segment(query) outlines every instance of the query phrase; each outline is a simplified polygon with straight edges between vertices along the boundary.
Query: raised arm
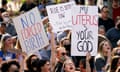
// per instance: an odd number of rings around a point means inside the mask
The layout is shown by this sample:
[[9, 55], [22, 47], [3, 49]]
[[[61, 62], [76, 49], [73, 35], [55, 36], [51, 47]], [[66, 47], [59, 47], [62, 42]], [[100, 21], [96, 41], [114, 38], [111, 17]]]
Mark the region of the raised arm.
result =
[[90, 63], [89, 62], [91, 58], [91, 56], [89, 52], [86, 54], [86, 72], [91, 72]]
[[52, 27], [50, 25], [51, 30], [50, 31], [51, 38], [50, 42], [51, 46], [51, 68], [52, 72], [53, 72], [55, 66], [56, 58], [56, 49], [55, 40], [54, 33], [52, 31]]

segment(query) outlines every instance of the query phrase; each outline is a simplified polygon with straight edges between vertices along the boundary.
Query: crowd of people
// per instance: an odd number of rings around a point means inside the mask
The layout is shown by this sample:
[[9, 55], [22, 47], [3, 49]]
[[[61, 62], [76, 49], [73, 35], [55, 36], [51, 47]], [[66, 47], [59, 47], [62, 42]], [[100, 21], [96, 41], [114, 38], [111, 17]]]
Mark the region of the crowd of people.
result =
[[[120, 1], [118, 0], [8, 0], [2, 0], [1, 2], [0, 15], [0, 61], [0, 72], [120, 72]], [[83, 5], [94, 6], [94, 5], [98, 6], [99, 19], [98, 20], [98, 51], [96, 56], [91, 56], [90, 52], [86, 52], [86, 56], [71, 56], [71, 34], [72, 34], [71, 30], [67, 30], [56, 33], [52, 32], [52, 27], [49, 21], [47, 14], [46, 6], [69, 2], [70, 1], [75, 1], [76, 5]], [[38, 7], [44, 28], [46, 32], [49, 41], [49, 45], [43, 48], [36, 52], [29, 55], [26, 53], [22, 51], [22, 48], [15, 28], [12, 19], [13, 18], [30, 10], [35, 7]]]

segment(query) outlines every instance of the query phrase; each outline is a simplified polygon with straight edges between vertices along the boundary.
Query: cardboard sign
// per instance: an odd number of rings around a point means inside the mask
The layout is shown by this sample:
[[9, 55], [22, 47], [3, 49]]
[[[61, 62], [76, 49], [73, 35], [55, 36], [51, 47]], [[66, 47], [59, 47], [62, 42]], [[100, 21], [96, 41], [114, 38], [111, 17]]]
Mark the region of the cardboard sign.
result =
[[22, 49], [23, 52], [24, 50], [27, 54], [36, 52], [37, 51], [41, 49], [42, 48], [43, 48], [49, 44], [48, 39], [44, 30], [43, 24], [42, 24], [39, 11], [38, 11], [37, 7], [33, 9], [28, 12], [17, 17], [13, 18], [13, 21], [15, 25], [16, 30], [18, 34], [18, 38], [19, 38]]
[[74, 56], [86, 56], [86, 53], [89, 52], [90, 52], [92, 56], [95, 56], [97, 54], [98, 44], [98, 7], [94, 6], [75, 6], [74, 8], [73, 6], [72, 13], [72, 22], [73, 26], [72, 35], [72, 41], [71, 45], [72, 43], [71, 50], [71, 55]]
[[75, 3], [73, 0], [72, 2], [64, 3], [63, 4], [51, 5], [46, 7], [47, 9], [48, 16], [52, 27], [53, 27], [53, 32], [57, 32], [67, 30], [72, 28], [72, 21], [71, 17], [72, 17], [71, 11], [73, 6], [75, 5]]

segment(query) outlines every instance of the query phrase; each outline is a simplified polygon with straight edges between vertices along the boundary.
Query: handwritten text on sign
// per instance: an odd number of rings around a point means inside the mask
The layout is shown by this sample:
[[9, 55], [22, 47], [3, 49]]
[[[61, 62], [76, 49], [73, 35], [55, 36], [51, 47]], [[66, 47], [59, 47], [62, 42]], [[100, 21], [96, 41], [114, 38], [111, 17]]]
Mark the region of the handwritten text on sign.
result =
[[94, 56], [95, 54], [96, 56], [97, 50], [97, 41], [98, 43], [97, 39], [98, 41], [97, 35], [98, 37], [97, 33], [98, 35], [98, 14], [97, 14], [98, 12], [97, 7], [93, 6], [78, 6], [74, 7], [72, 11], [73, 11], [72, 14], [72, 22], [73, 26], [72, 37], [72, 46], [71, 50], [72, 48], [71, 52], [72, 50], [71, 54], [77, 56], [85, 56], [88, 51], [92, 53], [90, 54]]
[[56, 32], [63, 31], [69, 29], [71, 29], [72, 24], [71, 17], [72, 17], [71, 12], [72, 7], [75, 5], [75, 2], [67, 2], [69, 3], [65, 3], [56, 5], [47, 6], [47, 10], [49, 19], [53, 28], [53, 31]]
[[21, 46], [22, 44], [23, 51], [30, 53], [32, 52], [32, 53], [42, 48], [48, 44], [47, 36], [46, 36], [43, 26], [41, 22], [40, 15], [37, 9], [38, 8], [34, 8], [34, 9], [28, 12], [13, 19], [13, 20], [15, 24], [16, 29], [20, 40]]

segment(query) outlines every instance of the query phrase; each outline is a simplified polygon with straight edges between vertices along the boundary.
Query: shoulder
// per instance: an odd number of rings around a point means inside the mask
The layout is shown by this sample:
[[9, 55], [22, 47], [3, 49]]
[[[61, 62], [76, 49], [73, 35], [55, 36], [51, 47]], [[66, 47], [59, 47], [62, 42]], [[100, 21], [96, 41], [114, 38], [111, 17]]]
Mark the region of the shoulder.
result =
[[99, 53], [96, 57], [95, 55], [95, 61], [98, 60], [104, 60], [104, 56], [103, 58]]
[[108, 21], [114, 22], [113, 19], [109, 18], [108, 17]]
[[109, 33], [117, 30], [113, 27], [114, 28], [111, 28], [106, 32]]
[[3, 53], [0, 49], [0, 54], [2, 54]]

